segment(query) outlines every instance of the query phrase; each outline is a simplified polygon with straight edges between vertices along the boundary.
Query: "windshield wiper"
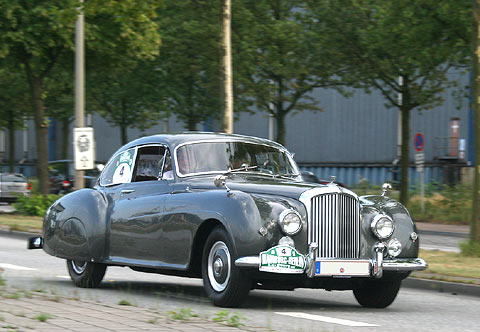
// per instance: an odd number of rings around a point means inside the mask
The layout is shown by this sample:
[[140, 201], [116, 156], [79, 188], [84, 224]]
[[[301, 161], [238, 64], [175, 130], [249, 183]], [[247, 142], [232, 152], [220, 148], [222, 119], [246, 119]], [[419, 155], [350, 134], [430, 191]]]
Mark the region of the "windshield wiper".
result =
[[244, 171], [244, 172], [252, 170], [258, 168], [258, 166], [248, 166], [246, 165], [236, 169], [230, 169], [224, 173], [222, 174], [224, 175], [228, 175], [233, 173], [240, 172]]

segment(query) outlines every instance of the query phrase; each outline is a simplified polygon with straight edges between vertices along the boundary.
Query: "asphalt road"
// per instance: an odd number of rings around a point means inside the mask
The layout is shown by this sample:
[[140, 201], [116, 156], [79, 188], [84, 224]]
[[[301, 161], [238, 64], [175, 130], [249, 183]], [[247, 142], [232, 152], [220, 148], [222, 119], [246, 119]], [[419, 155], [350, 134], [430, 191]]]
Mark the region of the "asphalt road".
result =
[[[367, 309], [358, 305], [350, 291], [340, 292], [330, 292], [319, 290], [301, 289], [289, 292], [271, 291], [252, 291], [248, 299], [242, 308], [227, 310], [231, 313], [235, 312], [246, 318], [242, 321], [255, 330], [298, 331], [417, 331], [478, 331], [479, 320], [477, 315], [480, 310], [480, 298], [427, 291], [402, 288], [396, 300], [389, 308], [381, 310]], [[42, 291], [62, 296], [77, 298], [110, 304], [115, 304], [122, 300], [126, 300], [135, 305], [158, 310], [162, 312], [190, 308], [197, 314], [210, 317], [223, 309], [213, 306], [204, 295], [201, 280], [173, 277], [135, 272], [127, 268], [113, 267], [108, 269], [104, 281], [99, 289], [85, 289], [75, 288], [69, 280], [64, 261], [48, 255], [42, 250], [27, 250], [25, 240], [0, 235], [0, 266], [9, 288]]]

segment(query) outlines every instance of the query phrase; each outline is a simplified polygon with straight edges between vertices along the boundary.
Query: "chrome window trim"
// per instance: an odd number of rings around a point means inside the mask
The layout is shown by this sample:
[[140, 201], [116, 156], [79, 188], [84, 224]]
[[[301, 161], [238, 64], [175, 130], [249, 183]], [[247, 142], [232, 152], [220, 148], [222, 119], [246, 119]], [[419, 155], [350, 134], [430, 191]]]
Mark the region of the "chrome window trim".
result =
[[286, 154], [288, 158], [296, 173], [290, 174], [296, 176], [300, 175], [299, 169], [290, 152], [286, 148], [272, 144], [259, 143], [241, 139], [209, 139], [207, 140], [200, 140], [185, 142], [180, 144], [176, 146], [173, 152], [175, 167], [175, 174], [180, 178], [184, 178], [192, 176], [200, 175], [217, 174], [221, 174], [226, 172], [228, 170], [222, 171], [213, 171], [193, 173], [184, 174], [179, 172], [177, 160], [177, 150], [183, 146], [204, 143], [243, 143], [255, 145], [259, 145], [274, 148]]

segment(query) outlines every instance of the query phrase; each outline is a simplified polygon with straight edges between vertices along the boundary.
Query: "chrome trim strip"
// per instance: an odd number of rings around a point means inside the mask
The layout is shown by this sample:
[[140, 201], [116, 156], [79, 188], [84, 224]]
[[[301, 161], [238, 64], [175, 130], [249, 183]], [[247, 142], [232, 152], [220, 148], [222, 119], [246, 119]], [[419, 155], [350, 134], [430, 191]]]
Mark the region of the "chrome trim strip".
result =
[[235, 261], [235, 266], [240, 267], [252, 267], [259, 268], [260, 264], [260, 256], [247, 256], [245, 257], [241, 257], [236, 260]]
[[383, 269], [390, 271], [415, 271], [424, 270], [428, 268], [428, 264], [423, 259], [419, 258], [399, 258], [397, 259], [385, 259], [383, 262]]

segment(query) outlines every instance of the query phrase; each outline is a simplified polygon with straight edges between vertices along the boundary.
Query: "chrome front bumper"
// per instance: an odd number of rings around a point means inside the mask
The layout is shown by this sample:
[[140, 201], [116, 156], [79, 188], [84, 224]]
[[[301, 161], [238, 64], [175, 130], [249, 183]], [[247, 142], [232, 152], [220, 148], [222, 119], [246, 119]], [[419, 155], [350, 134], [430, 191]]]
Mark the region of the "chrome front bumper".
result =
[[[383, 277], [383, 271], [405, 272], [419, 270], [424, 270], [429, 266], [422, 258], [404, 258], [384, 259], [384, 253], [385, 247], [382, 243], [378, 243], [374, 248], [374, 257], [368, 260], [370, 264], [370, 274], [365, 276], [369, 276], [379, 278]], [[317, 257], [318, 247], [315, 242], [309, 245], [309, 252], [305, 257], [306, 263], [305, 272], [309, 278], [315, 277], [315, 265], [319, 258]], [[239, 258], [235, 261], [235, 265], [242, 268], [246, 267], [259, 269], [261, 262], [260, 256], [248, 256]], [[329, 261], [335, 261], [335, 259], [329, 259]], [[341, 262], [346, 260], [337, 260]]]

